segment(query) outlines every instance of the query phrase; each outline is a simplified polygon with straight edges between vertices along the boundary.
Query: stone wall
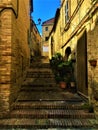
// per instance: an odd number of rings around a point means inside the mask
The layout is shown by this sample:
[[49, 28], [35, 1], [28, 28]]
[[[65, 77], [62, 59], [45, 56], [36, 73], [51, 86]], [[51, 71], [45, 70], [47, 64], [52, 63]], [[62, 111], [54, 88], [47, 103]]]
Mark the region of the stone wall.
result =
[[[88, 44], [88, 87], [89, 91], [88, 89], [89, 94], [89, 98], [91, 103], [94, 104], [95, 108], [95, 112], [97, 116], [98, 119], [98, 17], [96, 14], [97, 19], [93, 21], [95, 22], [90, 26], [91, 30], [91, 31], [88, 32], [88, 38], [87, 36]], [[97, 65], [95, 67], [91, 66], [90, 62], [89, 61], [93, 59], [95, 59], [97, 61]], [[92, 20], [94, 18], [93, 16]], [[96, 99], [97, 97], [97, 101]]]
[[[76, 63], [74, 63], [76, 83], [77, 85], [77, 92], [81, 94], [83, 96], [89, 99], [89, 103], [93, 103], [95, 110], [97, 114], [95, 115], [98, 115], [98, 95], [97, 98], [96, 100], [95, 96], [95, 92], [97, 96], [98, 94], [98, 5], [97, 1], [92, 3], [91, 0], [81, 0], [77, 2], [77, 0], [71, 1], [71, 16], [68, 22], [64, 24], [65, 18], [65, 8], [66, 0], [63, 0], [63, 3], [60, 9], [60, 15], [59, 19], [58, 23], [60, 23], [61, 20], [61, 24], [57, 24], [56, 31], [51, 33], [51, 37], [53, 37], [54, 41], [57, 41], [56, 46], [59, 46], [59, 39], [63, 39], [61, 41], [62, 47], [62, 52], [63, 54], [65, 49], [69, 46], [71, 47], [72, 53], [70, 57], [70, 59], [73, 53], [74, 55], [75, 60], [76, 58]], [[91, 66], [89, 60], [92, 60], [90, 59], [95, 59], [97, 62], [97, 63], [96, 67]], [[61, 35], [57, 36], [56, 33], [58, 33], [58, 27], [60, 30]], [[61, 50], [59, 48], [55, 48], [56, 50], [54, 51], [58, 51], [61, 52]]]

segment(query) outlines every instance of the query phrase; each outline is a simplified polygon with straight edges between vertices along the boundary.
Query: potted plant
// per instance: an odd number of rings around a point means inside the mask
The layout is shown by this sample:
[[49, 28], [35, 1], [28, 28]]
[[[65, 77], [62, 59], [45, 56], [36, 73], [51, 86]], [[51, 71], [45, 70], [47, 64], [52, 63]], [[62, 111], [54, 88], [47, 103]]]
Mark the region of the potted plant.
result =
[[58, 72], [57, 71], [57, 67], [62, 61], [62, 55], [60, 53], [56, 53], [50, 60], [50, 65], [55, 75], [56, 73], [56, 76]]
[[58, 75], [55, 75], [56, 84], [57, 83], [59, 83], [62, 79], [63, 78]]
[[88, 111], [89, 113], [93, 113], [94, 112], [94, 108], [92, 104], [86, 103], [82, 105], [81, 108], [83, 108], [83, 109]]
[[67, 81], [62, 75], [61, 77], [58, 73], [58, 75], [55, 75], [55, 79], [57, 84], [62, 88], [63, 88], [63, 89], [67, 87], [67, 82], [65, 81]]
[[61, 77], [61, 80], [59, 82], [59, 86], [64, 89], [67, 88], [68, 81], [67, 77], [63, 78], [65, 77]]
[[72, 72], [72, 61], [71, 60], [69, 61], [64, 61], [59, 64], [58, 63], [57, 69], [60, 76], [60, 78], [61, 76], [63, 80], [68, 83], [69, 78]]
[[58, 64], [57, 68], [60, 75], [64, 77], [66, 75], [68, 74], [66, 73], [71, 73], [72, 69], [72, 61], [66, 61], [64, 62], [65, 61], [61, 62], [62, 63]]

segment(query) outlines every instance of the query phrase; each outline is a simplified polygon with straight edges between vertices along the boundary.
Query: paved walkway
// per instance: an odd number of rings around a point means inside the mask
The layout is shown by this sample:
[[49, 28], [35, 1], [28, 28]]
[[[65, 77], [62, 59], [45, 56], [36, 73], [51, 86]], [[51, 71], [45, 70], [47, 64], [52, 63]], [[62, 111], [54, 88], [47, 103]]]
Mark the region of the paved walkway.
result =
[[0, 129], [5, 130], [5, 129], [18, 130], [39, 130], [37, 129], [46, 130], [74, 130], [79, 129], [86, 130], [97, 130], [98, 126], [98, 122], [95, 118], [95, 117], [94, 113], [89, 113], [88, 110], [83, 108], [83, 104], [85, 104], [85, 102], [78, 94], [71, 91], [71, 89], [61, 89], [56, 83], [51, 69], [50, 68], [48, 63], [39, 64], [35, 63], [29, 68], [26, 79], [21, 87], [21, 89], [17, 98], [17, 100], [13, 105], [13, 109], [8, 117], [4, 118], [5, 119], [0, 119]]

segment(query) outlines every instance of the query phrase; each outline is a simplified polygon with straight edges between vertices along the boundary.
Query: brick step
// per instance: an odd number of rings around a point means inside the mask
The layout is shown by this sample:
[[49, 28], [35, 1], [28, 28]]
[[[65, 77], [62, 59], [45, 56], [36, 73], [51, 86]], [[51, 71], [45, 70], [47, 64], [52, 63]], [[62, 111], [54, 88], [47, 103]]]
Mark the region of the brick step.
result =
[[[43, 101], [51, 102], [50, 101], [52, 102], [57, 101], [62, 101], [72, 104], [73, 103], [77, 104], [75, 103], [79, 103], [83, 101], [82, 99], [75, 98], [71, 99], [70, 97], [68, 98], [65, 97], [65, 98], [61, 95], [56, 96], [57, 90], [56, 92], [54, 91], [55, 92], [48, 91], [46, 96], [44, 93], [47, 93], [45, 92], [36, 91], [32, 92], [34, 91], [28, 92], [28, 93], [24, 91], [23, 93], [23, 90], [19, 96], [18, 95], [17, 101], [22, 102], [38, 101], [42, 102]], [[56, 94], [53, 94], [54, 93]]]
[[54, 77], [54, 75], [43, 74], [39, 74], [37, 73], [35, 74], [27, 74], [26, 78], [47, 78], [50, 79], [48, 78], [53, 79]]
[[65, 118], [69, 119], [68, 118], [74, 119], [78, 118], [77, 119], [83, 118], [81, 119], [93, 118], [91, 119], [95, 118], [95, 117], [94, 113], [90, 113], [86, 112], [83, 110], [69, 110], [55, 109], [49, 110], [51, 109], [19, 109], [17, 110], [13, 110], [10, 115], [12, 119], [13, 118], [18, 118], [16, 117], [21, 118], [29, 118], [33, 119], [31, 118], [35, 119], [34, 118], [38, 119], [42, 118], [40, 119], [44, 118], [42, 119], [57, 118]]
[[45, 81], [47, 82], [41, 81], [32, 81], [34, 82], [27, 81], [27, 83], [25, 83], [20, 87], [29, 87], [27, 88], [32, 87], [45, 87], [43, 88], [48, 87], [56, 87], [56, 83], [54, 81], [50, 82]]
[[45, 92], [52, 91], [50, 92], [56, 91], [60, 91], [60, 89], [58, 88], [46, 87], [47, 88], [43, 87], [30, 87], [32, 88], [28, 87], [21, 87], [21, 90], [19, 91], [24, 91], [28, 92], [33, 91], [38, 91], [42, 92], [41, 91]]
[[53, 88], [60, 88], [58, 87], [57, 87], [56, 83], [53, 81], [54, 82], [45, 83], [44, 81], [44, 84], [41, 80], [40, 83], [37, 81], [35, 81], [35, 83], [34, 81], [32, 85], [32, 82], [28, 82], [23, 84], [21, 87], [22, 89], [22, 87], [31, 88], [43, 88], [41, 87], [45, 88], [49, 88], [48, 87], [55, 89]]
[[50, 64], [48, 63], [41, 63], [43, 64], [39, 63], [32, 63], [31, 65], [30, 63], [30, 68], [50, 68]]
[[[24, 102], [22, 101], [27, 102], [31, 102], [35, 101], [33, 102], [38, 101], [55, 101], [56, 99], [48, 99], [42, 98], [40, 97], [42, 96], [38, 95], [35, 97], [30, 96], [29, 98], [26, 96], [22, 96], [24, 97], [20, 96], [18, 97], [17, 100], [19, 102]], [[63, 99], [59, 100], [61, 99], [57, 99], [57, 100], [61, 101]]]
[[80, 110], [81, 108], [81, 110], [85, 108], [81, 107], [84, 105], [82, 103], [74, 104], [69, 104], [61, 101], [55, 102], [57, 101], [51, 102], [47, 101], [49, 102], [42, 102], [36, 101], [34, 102], [17, 102], [13, 104], [13, 109], [51, 109], [49, 110], [54, 109], [65, 109], [63, 110], [67, 109], [70, 110], [68, 109], [73, 110]]
[[53, 78], [55, 77], [53, 73], [51, 72], [52, 73], [45, 71], [47, 72], [43, 72], [35, 71], [37, 72], [33, 71], [35, 72], [27, 72], [26, 78], [27, 77], [35, 77], [33, 76], [38, 77], [40, 77]]
[[22, 91], [19, 93], [18, 99], [17, 97], [17, 101], [22, 101], [20, 102], [25, 101], [48, 101], [46, 102], [54, 101], [58, 101], [56, 102], [60, 101], [63, 102], [61, 101], [72, 103], [76, 103], [74, 104], [81, 102], [83, 102], [82, 98], [81, 98], [77, 95], [75, 96], [67, 94], [62, 91], [61, 92], [59, 91], [47, 91], [49, 92], [41, 91], [33, 91], [35, 92], [31, 91], [28, 92]]
[[64, 127], [64, 130], [65, 130], [65, 128], [69, 129], [73, 128], [71, 129], [81, 129], [86, 130], [84, 129], [93, 130], [97, 130], [98, 126], [98, 121], [97, 121], [94, 119], [51, 119], [53, 118], [49, 119], [34, 119], [18, 118], [14, 118], [10, 119], [6, 119], [0, 120], [0, 129], [16, 129], [16, 128], [20, 129], [24, 128], [22, 129], [50, 129], [48, 128], [52, 129], [55, 128], [59, 129], [63, 129]]
[[35, 72], [33, 73], [39, 72], [40, 73], [44, 73], [53, 74], [53, 70], [50, 68], [46, 68], [42, 67], [44, 68], [28, 68], [27, 72], [30, 73]]
[[76, 103], [74, 102], [78, 103], [82, 101], [80, 100], [75, 101], [77, 100], [76, 99], [70, 100], [72, 99], [66, 99], [64, 100], [57, 98], [58, 99], [56, 100], [56, 98], [52, 99], [48, 99], [47, 97], [47, 99], [43, 98], [39, 98], [40, 96], [35, 97], [35, 98], [30, 96], [29, 98], [25, 96], [26, 97], [18, 97], [17, 101], [20, 102], [31, 102], [35, 101], [33, 102], [38, 101], [48, 101], [46, 102], [50, 101], [54, 102], [53, 101], [63, 101], [73, 104], [71, 103]]
[[35, 73], [41, 74], [54, 75], [52, 71], [49, 69], [45, 70], [35, 69], [33, 70], [29, 70], [28, 69], [27, 74], [37, 74]]
[[[54, 81], [47, 83], [47, 80], [46, 82], [42, 81], [40, 81], [40, 85], [38, 81], [33, 81], [33, 85], [32, 83], [31, 85], [32, 81], [31, 83], [30, 81], [28, 86], [28, 82], [22, 85], [21, 88], [22, 90], [22, 88], [29, 89], [40, 89], [38, 90], [45, 89], [50, 89], [53, 90], [51, 89], [55, 90], [53, 89], [58, 90], [59, 88], [59, 91], [62, 90], [59, 86], [58, 87]], [[43, 82], [44, 82], [44, 83], [43, 84]]]
[[29, 68], [27, 71], [27, 73], [37, 73], [35, 72], [44, 73], [53, 74], [53, 70], [52, 72], [51, 68], [40, 68], [42, 69], [38, 68], [36, 68], [32, 69], [34, 68]]

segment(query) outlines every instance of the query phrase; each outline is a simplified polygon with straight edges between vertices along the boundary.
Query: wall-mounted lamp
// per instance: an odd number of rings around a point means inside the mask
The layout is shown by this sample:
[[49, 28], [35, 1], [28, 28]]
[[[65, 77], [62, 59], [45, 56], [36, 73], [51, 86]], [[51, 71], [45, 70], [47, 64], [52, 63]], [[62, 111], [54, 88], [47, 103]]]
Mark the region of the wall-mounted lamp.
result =
[[36, 25], [40, 25], [41, 23], [41, 19], [39, 17], [38, 22]]

